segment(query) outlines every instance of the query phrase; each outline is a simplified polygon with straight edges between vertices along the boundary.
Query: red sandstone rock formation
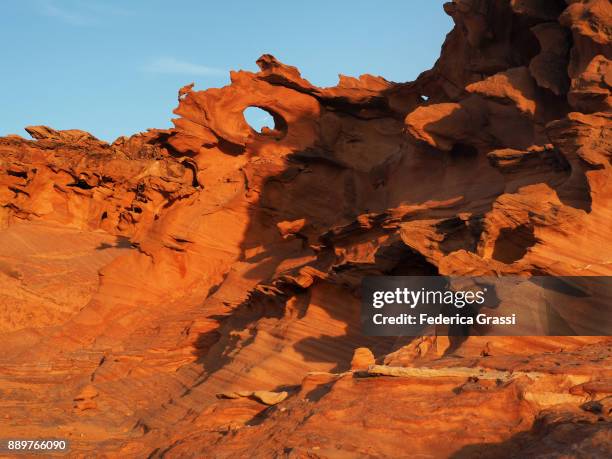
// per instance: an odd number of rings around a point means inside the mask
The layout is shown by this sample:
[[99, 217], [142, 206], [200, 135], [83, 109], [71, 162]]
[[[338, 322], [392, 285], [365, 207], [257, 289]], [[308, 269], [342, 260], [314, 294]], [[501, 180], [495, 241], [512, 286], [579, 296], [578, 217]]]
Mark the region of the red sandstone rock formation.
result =
[[[298, 71], [265, 54], [257, 61], [261, 72], [232, 72], [230, 86], [198, 92], [190, 84], [180, 90], [174, 129], [153, 130], [107, 144], [79, 130], [59, 131], [40, 126], [26, 128], [34, 141], [11, 135], [0, 140], [0, 380], [2, 437], [69, 438], [73, 456], [144, 457], [487, 457], [557, 455], [568, 457], [610, 457], [611, 343], [607, 338], [470, 337], [463, 341], [441, 337], [402, 339], [365, 337], [360, 333], [358, 287], [363, 276], [372, 274], [471, 275], [501, 274], [612, 275], [611, 49], [612, 8], [607, 0], [560, 1], [514, 0], [457, 0], [444, 6], [455, 22], [434, 68], [409, 83], [392, 83], [376, 76], [342, 77], [335, 88], [317, 88], [301, 77]], [[274, 117], [275, 127], [259, 133], [250, 129], [241, 112], [250, 105], [265, 109]], [[370, 349], [381, 367], [362, 368], [372, 357], [363, 347]]]

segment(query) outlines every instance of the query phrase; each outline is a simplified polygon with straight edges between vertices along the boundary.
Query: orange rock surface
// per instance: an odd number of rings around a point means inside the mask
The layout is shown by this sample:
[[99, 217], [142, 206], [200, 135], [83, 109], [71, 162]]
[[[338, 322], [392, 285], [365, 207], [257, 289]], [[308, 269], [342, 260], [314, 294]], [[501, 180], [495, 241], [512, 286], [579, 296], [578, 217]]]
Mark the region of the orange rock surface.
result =
[[[11, 135], [0, 140], [0, 438], [69, 438], [73, 457], [287, 457], [291, 458], [434, 457], [611, 457], [612, 343], [608, 337], [450, 337], [380, 338], [363, 336], [359, 322], [359, 285], [365, 275], [612, 275], [612, 72], [612, 7], [609, 1], [455, 0], [444, 7], [455, 22], [435, 66], [410, 83], [393, 83], [376, 76], [341, 77], [337, 87], [317, 88], [301, 77], [298, 70], [264, 54], [257, 62], [260, 72], [231, 72], [231, 85], [199, 92], [190, 85], [180, 89], [174, 129], [146, 131], [108, 144], [80, 130], [57, 131], [40, 125], [26, 128], [33, 140]], [[254, 106], [270, 112], [276, 125], [256, 133], [244, 120], [243, 109]]]

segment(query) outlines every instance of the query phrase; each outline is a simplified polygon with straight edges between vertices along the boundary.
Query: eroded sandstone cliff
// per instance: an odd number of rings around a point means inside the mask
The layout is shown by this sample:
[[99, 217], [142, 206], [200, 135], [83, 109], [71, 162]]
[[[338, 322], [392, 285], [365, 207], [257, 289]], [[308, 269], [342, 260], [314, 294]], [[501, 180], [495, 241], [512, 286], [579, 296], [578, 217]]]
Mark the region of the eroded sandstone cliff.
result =
[[[174, 129], [150, 131], [107, 144], [79, 130], [59, 131], [40, 126], [26, 128], [33, 140], [12, 136], [0, 138], [0, 404], [0, 430], [3, 437], [69, 437], [73, 456], [144, 457], [491, 457], [566, 454], [572, 457], [610, 457], [612, 396], [611, 341], [606, 337], [565, 337], [373, 338], [360, 334], [358, 288], [364, 275], [612, 275], [612, 164], [611, 160], [612, 8], [608, 0], [457, 0], [444, 6], [455, 22], [434, 68], [408, 83], [393, 83], [376, 76], [341, 77], [337, 87], [317, 88], [301, 77], [298, 70], [264, 54], [258, 61], [260, 72], [232, 72], [230, 86], [196, 92], [192, 84], [180, 89]], [[243, 109], [253, 106], [269, 111], [276, 124], [257, 133], [244, 120]]]

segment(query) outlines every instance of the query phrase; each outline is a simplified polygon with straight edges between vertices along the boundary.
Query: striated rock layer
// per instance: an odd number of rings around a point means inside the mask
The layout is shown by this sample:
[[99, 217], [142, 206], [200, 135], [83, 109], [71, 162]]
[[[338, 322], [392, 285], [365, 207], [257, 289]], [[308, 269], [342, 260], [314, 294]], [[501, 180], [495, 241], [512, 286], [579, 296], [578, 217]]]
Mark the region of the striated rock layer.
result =
[[[397, 339], [365, 337], [360, 333], [358, 288], [364, 275], [612, 275], [612, 95], [612, 7], [608, 0], [455, 0], [444, 7], [455, 22], [435, 66], [410, 83], [393, 83], [376, 76], [342, 77], [336, 88], [315, 88], [297, 70], [266, 54], [257, 61], [260, 72], [231, 72], [231, 85], [197, 92], [191, 84], [180, 89], [174, 129], [150, 131], [107, 144], [80, 130], [57, 131], [43, 126], [26, 127], [33, 140], [11, 135], [0, 139], [0, 427], [3, 437], [69, 438], [72, 456], [145, 457], [493, 457], [515, 456], [611, 457], [612, 343], [607, 337], [470, 337], [461, 340], [433, 336]], [[245, 121], [242, 110], [253, 105], [271, 113], [276, 125], [256, 133]]]

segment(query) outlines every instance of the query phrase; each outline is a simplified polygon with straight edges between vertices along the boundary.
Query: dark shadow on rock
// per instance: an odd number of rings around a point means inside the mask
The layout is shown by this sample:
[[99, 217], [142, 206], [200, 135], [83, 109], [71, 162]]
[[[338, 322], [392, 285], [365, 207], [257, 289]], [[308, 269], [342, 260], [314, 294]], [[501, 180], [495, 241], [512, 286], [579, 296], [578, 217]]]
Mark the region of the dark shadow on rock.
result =
[[320, 400], [332, 390], [335, 381], [331, 381], [331, 382], [320, 384], [308, 392], [305, 396], [306, 399], [311, 402], [317, 402]]
[[113, 248], [126, 249], [130, 249], [134, 247], [129, 238], [122, 236], [117, 236], [114, 244], [110, 244], [103, 241], [98, 247], [97, 245], [96, 250], [104, 250]]
[[505, 441], [497, 443], [479, 443], [465, 446], [450, 456], [451, 459], [517, 459], [537, 457], [558, 457], [605, 458], [611, 457], [612, 447], [606, 439], [606, 434], [612, 430], [612, 423], [606, 420], [586, 419], [580, 422], [573, 419], [564, 420], [548, 423], [541, 419], [535, 422], [531, 430], [517, 433]]
[[530, 247], [534, 246], [537, 242], [534, 232], [533, 225], [525, 224], [512, 228], [502, 228], [495, 242], [492, 258], [505, 263], [510, 264], [523, 258]]

